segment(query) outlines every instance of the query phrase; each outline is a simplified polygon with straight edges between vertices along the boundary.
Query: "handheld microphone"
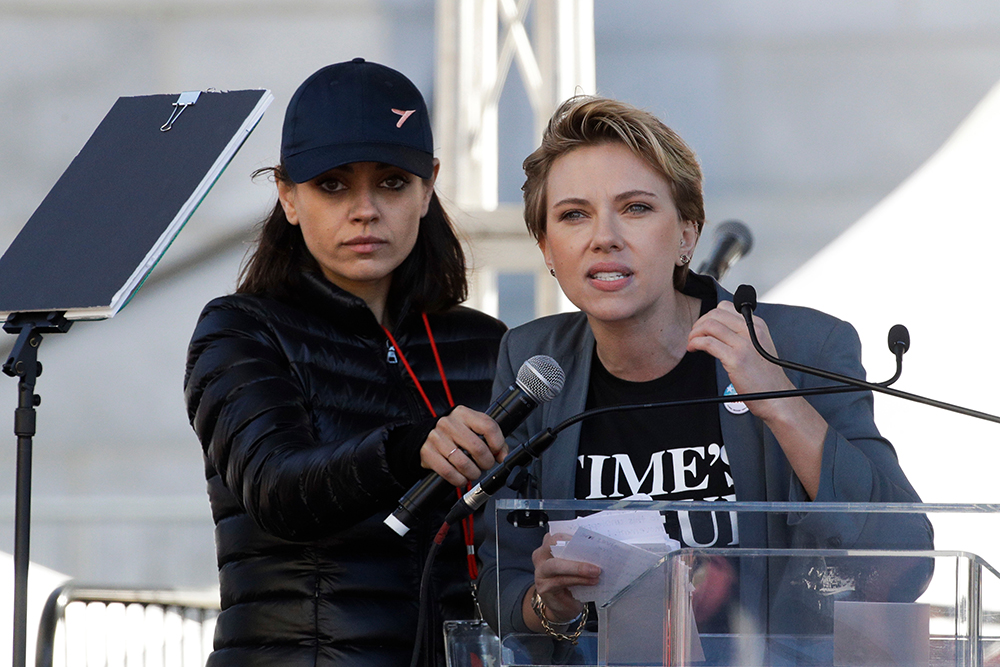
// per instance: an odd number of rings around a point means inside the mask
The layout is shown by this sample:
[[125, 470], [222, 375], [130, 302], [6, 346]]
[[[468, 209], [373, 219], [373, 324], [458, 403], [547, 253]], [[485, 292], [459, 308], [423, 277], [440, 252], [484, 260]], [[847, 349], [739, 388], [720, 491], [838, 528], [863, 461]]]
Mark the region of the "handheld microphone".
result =
[[[557, 362], [547, 355], [536, 355], [524, 362], [517, 373], [516, 381], [501, 394], [487, 410], [487, 415], [495, 420], [505, 438], [539, 405], [552, 399], [560, 393], [565, 383], [565, 374]], [[432, 472], [416, 484], [400, 499], [398, 508], [384, 520], [385, 524], [401, 536], [408, 532], [424, 509], [440, 503], [454, 486], [441, 476]]]
[[697, 272], [701, 274], [710, 276], [718, 281], [740, 258], [748, 254], [753, 246], [752, 234], [747, 226], [742, 222], [734, 220], [721, 223], [716, 229], [715, 236], [715, 244], [710, 255], [700, 266]]

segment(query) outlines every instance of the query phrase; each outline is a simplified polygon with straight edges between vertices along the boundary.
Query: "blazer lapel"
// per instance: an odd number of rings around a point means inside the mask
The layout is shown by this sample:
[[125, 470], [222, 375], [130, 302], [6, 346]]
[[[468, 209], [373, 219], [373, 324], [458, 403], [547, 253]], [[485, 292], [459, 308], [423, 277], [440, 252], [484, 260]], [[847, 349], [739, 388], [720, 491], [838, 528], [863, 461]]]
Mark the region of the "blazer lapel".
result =
[[[563, 421], [584, 411], [588, 393], [591, 362], [594, 348], [594, 338], [584, 317], [582, 326], [578, 326], [561, 341], [560, 349], [564, 354], [557, 356], [566, 374], [566, 383], [560, 395], [542, 407], [542, 422], [545, 427], [553, 428]], [[556, 440], [542, 456], [541, 487], [548, 490], [546, 496], [552, 498], [574, 498], [576, 463], [581, 427], [578, 422], [559, 433]]]

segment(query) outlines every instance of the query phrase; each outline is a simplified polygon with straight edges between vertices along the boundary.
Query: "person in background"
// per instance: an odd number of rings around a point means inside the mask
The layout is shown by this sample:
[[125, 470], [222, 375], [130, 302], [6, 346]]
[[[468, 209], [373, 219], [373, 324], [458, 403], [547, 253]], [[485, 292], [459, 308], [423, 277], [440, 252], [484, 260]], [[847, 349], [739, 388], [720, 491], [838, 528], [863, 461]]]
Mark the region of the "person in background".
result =
[[[753, 349], [744, 318], [734, 308], [731, 295], [714, 281], [688, 270], [705, 221], [701, 170], [695, 155], [679, 136], [651, 114], [614, 100], [580, 95], [562, 104], [552, 117], [539, 148], [525, 160], [524, 216], [552, 275], [579, 311], [540, 319], [508, 331], [501, 345], [494, 392], [507, 388], [522, 358], [530, 354], [550, 354], [566, 371], [563, 393], [533, 413], [512, 436], [518, 443], [587, 409], [818, 386], [826, 382], [772, 365]], [[658, 500], [771, 501], [919, 502], [918, 496], [899, 467], [894, 449], [875, 427], [871, 392], [855, 392], [637, 412], [609, 412], [566, 429], [533, 467], [541, 498], [617, 499], [641, 493]], [[575, 638], [587, 623], [587, 607], [571, 595], [570, 587], [597, 584], [602, 573], [597, 566], [551, 556], [554, 538], [542, 529], [518, 528], [494, 519], [493, 503], [487, 506], [480, 578], [484, 613], [500, 633], [545, 633], [562, 640]], [[877, 522], [843, 521], [821, 513], [790, 515], [786, 521], [767, 521], [764, 514], [734, 516], [720, 507], [720, 512], [672, 513], [665, 524], [671, 537], [688, 547], [847, 548], [869, 544], [931, 548], [932, 530], [923, 515], [912, 515], [888, 531]], [[815, 310], [761, 303], [752, 321], [758, 338], [773, 354], [863, 379], [858, 336], [851, 325]], [[780, 580], [762, 574], [754, 592], [778, 606]], [[720, 561], [716, 589], [735, 585], [735, 573]], [[800, 609], [791, 604], [780, 611], [793, 624]], [[705, 614], [698, 627], [725, 621]], [[713, 597], [731, 599], [733, 591], [714, 590]], [[894, 596], [913, 599], [914, 591], [899, 589]], [[915, 577], [913, 584], [918, 590], [927, 577]]]
[[[426, 104], [416, 87], [400, 72], [359, 58], [321, 68], [302, 83], [288, 104], [283, 126], [280, 164], [264, 170], [277, 182], [277, 201], [242, 272], [236, 293], [211, 301], [202, 312], [190, 343], [184, 386], [189, 417], [202, 445], [216, 536], [222, 607], [209, 666], [385, 666], [410, 664], [418, 621], [418, 588], [425, 555], [449, 505], [445, 504], [401, 538], [382, 523], [409, 487], [432, 471], [460, 486], [503, 457], [505, 446], [497, 424], [479, 411], [488, 405], [498, 345], [505, 328], [498, 320], [459, 305], [468, 292], [463, 250], [433, 188], [438, 171]], [[466, 545], [474, 536], [453, 528], [434, 563], [423, 665], [443, 665], [442, 619], [474, 617]]]

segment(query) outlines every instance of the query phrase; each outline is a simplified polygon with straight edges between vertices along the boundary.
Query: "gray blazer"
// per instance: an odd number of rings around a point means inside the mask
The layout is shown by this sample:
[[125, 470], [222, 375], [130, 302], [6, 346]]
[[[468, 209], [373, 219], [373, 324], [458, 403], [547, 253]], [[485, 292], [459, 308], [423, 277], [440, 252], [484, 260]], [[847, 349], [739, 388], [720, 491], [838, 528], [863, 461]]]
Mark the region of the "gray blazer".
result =
[[[873, 398], [870, 392], [851, 392], [807, 398], [830, 425], [824, 443], [818, 502], [919, 502], [919, 497], [902, 472], [892, 445], [880, 435], [873, 418]], [[566, 384], [560, 395], [539, 407], [508, 439], [516, 444], [585, 410], [595, 340], [584, 313], [571, 313], [542, 318], [508, 331], [501, 343], [494, 387], [494, 397], [512, 384], [522, 363], [536, 353], [553, 357], [566, 372]], [[783, 518], [770, 514], [741, 515], [739, 530], [741, 547], [848, 548], [876, 544], [881, 547], [932, 548], [933, 533], [929, 523], [923, 517], [888, 527], [877, 521], [832, 520], [829, 513], [795, 513]], [[493, 502], [486, 508], [484, 542], [481, 546], [480, 600], [487, 620], [505, 632], [528, 632], [521, 615], [521, 601], [533, 581], [531, 553], [541, 542], [544, 529], [514, 528], [504, 521], [497, 538]], [[808, 497], [770, 430], [750, 413], [734, 414], [719, 404], [719, 418], [738, 501], [808, 501]], [[767, 323], [779, 357], [853, 377], [866, 378], [860, 359], [861, 343], [852, 325], [812, 309], [760, 303], [754, 313]], [[536, 466], [541, 498], [573, 498], [581, 424], [576, 424], [561, 432]], [[832, 383], [809, 375], [786, 370], [795, 387], [812, 387]], [[721, 396], [730, 381], [721, 363], [716, 362], [717, 390]], [[497, 589], [497, 558], [504, 566], [502, 590]], [[733, 297], [715, 282], [719, 302]], [[514, 497], [514, 493], [505, 489], [495, 497]]]

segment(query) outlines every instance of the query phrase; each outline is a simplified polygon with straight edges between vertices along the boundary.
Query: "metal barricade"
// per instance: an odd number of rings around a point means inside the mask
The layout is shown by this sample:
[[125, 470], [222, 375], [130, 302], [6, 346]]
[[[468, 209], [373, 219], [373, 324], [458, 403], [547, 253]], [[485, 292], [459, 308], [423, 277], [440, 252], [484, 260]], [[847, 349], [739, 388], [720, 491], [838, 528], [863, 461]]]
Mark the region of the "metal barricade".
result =
[[189, 591], [162, 589], [138, 590], [86, 586], [68, 583], [52, 591], [40, 618], [36, 652], [36, 667], [203, 667], [212, 648], [212, 642], [219, 605], [218, 591]]

